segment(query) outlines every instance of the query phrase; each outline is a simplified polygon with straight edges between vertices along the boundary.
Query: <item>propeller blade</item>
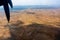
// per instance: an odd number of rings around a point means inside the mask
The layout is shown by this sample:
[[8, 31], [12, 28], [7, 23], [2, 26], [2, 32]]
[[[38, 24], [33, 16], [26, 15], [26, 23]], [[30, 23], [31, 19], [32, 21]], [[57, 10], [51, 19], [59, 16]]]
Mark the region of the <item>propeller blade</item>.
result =
[[9, 5], [10, 3], [11, 8], [13, 8], [12, 1], [10, 0], [8, 0]]
[[9, 23], [10, 17], [10, 13], [8, 4], [5, 4], [4, 7], [5, 12], [6, 16], [6, 17]]

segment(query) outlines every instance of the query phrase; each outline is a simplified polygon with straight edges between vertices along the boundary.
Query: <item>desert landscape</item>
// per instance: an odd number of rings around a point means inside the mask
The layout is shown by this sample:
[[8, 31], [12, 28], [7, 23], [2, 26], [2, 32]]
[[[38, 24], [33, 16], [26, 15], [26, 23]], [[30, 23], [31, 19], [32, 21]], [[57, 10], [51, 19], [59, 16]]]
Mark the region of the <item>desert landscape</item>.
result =
[[10, 19], [11, 17], [9, 24], [7, 21], [5, 16], [4, 14], [3, 16], [4, 12], [0, 12], [0, 40], [60, 40], [60, 9], [24, 9], [26, 10], [13, 11], [12, 10], [11, 15]]

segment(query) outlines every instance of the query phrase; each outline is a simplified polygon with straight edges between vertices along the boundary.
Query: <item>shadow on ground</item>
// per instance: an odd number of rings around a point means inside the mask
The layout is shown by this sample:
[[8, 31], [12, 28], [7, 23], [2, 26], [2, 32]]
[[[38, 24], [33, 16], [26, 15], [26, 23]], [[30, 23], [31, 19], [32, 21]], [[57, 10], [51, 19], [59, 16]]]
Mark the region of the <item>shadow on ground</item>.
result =
[[[22, 21], [17, 21], [17, 22], [13, 24], [13, 23], [9, 25], [7, 25], [4, 27], [9, 26], [11, 36], [10, 40], [60, 40], [60, 28], [49, 25], [42, 24], [34, 23], [27, 25], [21, 25], [24, 24]], [[11, 28], [10, 29], [10, 27], [11, 27]]]

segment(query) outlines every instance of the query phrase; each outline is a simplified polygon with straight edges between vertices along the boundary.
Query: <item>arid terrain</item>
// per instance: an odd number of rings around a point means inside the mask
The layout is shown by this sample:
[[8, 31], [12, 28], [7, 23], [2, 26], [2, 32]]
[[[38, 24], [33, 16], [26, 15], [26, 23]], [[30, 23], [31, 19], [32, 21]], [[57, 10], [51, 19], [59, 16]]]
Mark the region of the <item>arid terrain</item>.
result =
[[[3, 12], [0, 12], [0, 40], [60, 40], [60, 9], [28, 9], [24, 10], [18, 11], [13, 11], [11, 12], [11, 16], [10, 23], [7, 22], [5, 15], [3, 15]], [[1, 17], [1, 15], [2, 15], [2, 16]]]

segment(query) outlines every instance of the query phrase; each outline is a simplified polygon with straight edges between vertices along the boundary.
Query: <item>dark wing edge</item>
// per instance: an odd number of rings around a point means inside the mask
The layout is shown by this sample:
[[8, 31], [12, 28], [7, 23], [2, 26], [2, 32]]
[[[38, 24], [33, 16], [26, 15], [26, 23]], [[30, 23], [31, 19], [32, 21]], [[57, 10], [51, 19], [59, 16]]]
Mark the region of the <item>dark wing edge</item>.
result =
[[8, 2], [11, 7], [12, 9], [13, 7], [13, 5], [11, 0], [8, 1]]
[[7, 20], [8, 20], [9, 23], [10, 19], [10, 12], [8, 4], [5, 4], [4, 7], [5, 12]]

